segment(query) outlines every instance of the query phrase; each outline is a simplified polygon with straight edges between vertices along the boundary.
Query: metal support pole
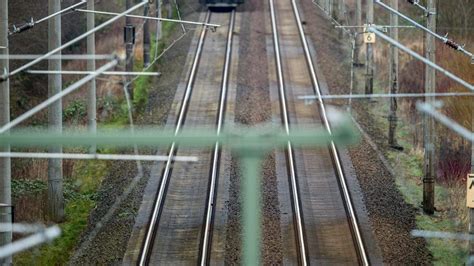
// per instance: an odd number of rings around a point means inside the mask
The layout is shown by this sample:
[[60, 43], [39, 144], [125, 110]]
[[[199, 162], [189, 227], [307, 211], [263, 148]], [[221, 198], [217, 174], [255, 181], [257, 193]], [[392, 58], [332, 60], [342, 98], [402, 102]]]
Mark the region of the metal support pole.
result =
[[261, 193], [261, 180], [260, 176], [262, 157], [256, 150], [252, 152], [245, 152], [240, 155], [243, 169], [243, 173], [241, 182], [242, 190], [243, 207], [242, 211], [243, 215], [243, 235], [242, 248], [244, 257], [243, 264], [247, 266], [254, 265], [260, 265], [261, 219], [261, 201], [260, 197]]
[[[474, 235], [474, 210], [473, 208], [469, 208], [469, 229], [468, 227], [469, 234]], [[474, 142], [471, 142], [471, 173], [474, 173]], [[471, 123], [472, 121], [471, 127], [471, 131], [474, 131], [474, 101], [471, 101]], [[473, 257], [474, 255], [474, 240], [470, 240], [469, 243], [469, 257]], [[473, 265], [472, 263], [468, 264], [469, 265]]]
[[[434, 166], [434, 126], [433, 119], [429, 116], [425, 114], [424, 117], [423, 129], [424, 135], [424, 147], [425, 151], [424, 156], [424, 167], [423, 190], [423, 209], [426, 214], [434, 214], [434, 206], [435, 182], [434, 177], [435, 173]], [[425, 69], [425, 93], [434, 93], [436, 90], [436, 74], [435, 69], [427, 65]], [[425, 54], [427, 59], [433, 62], [437, 61], [435, 53], [436, 49], [434, 36], [427, 33], [425, 36]], [[436, 31], [436, 14], [427, 14], [427, 27], [434, 32]], [[430, 11], [436, 12], [436, 5], [435, 0], [428, 0], [427, 4]], [[429, 104], [434, 105], [435, 97], [431, 96], [429, 97], [425, 97], [425, 101]]]
[[[158, 52], [159, 42], [161, 38], [162, 32], [162, 21], [158, 20], [156, 22], [156, 31], [155, 42], [156, 48], [154, 52], [154, 59], [155, 61], [158, 56]], [[161, 18], [162, 16], [162, 0], [156, 0], [155, 5], [155, 14], [157, 18]]]
[[340, 24], [342, 25], [345, 23], [343, 23], [345, 16], [345, 1], [343, 0], [338, 0], [337, 2], [338, 6], [337, 10], [338, 10], [337, 14], [337, 18]]
[[[375, 66], [374, 63], [373, 44], [367, 42], [366, 47], [366, 72], [365, 93], [367, 94], [371, 94], [373, 93], [374, 71]], [[366, 24], [370, 25], [374, 24], [374, 8], [373, 1], [371, 0], [367, 0], [367, 5]]]
[[[147, 18], [144, 22], [143, 29], [143, 53], [144, 67], [148, 67], [150, 63], [150, 24], [148, 19]], [[147, 4], [144, 9], [144, 16], [149, 16], [150, 6], [151, 5]]]
[[167, 13], [167, 18], [172, 18], [173, 16], [173, 9], [171, 4], [171, 0], [163, 0], [163, 5], [164, 3]]
[[[0, 204], [11, 205], [11, 158], [0, 158]], [[0, 46], [6, 47], [4, 49], [0, 49], [0, 55], [9, 55], [8, 45], [8, 0], [4, 0], [0, 2]], [[9, 80], [0, 83], [0, 127], [10, 122], [10, 111]], [[11, 223], [12, 221], [11, 213], [8, 208], [0, 208], [0, 223]], [[3, 246], [12, 242], [12, 232], [7, 230], [4, 232], [0, 231], [0, 246]], [[5, 58], [0, 58], [0, 71], [6, 71], [8, 74], [9, 68], [9, 61]], [[10, 145], [1, 145], [0, 150], [2, 152], [10, 152]], [[0, 259], [0, 265], [7, 264], [11, 264], [11, 258], [4, 259]]]
[[[355, 18], [356, 26], [362, 26], [362, 0], [356, 0], [356, 7]], [[355, 56], [354, 65], [361, 65], [360, 59], [359, 57], [361, 45], [360, 35], [357, 35], [356, 37], [356, 41], [355, 52], [354, 50]]]
[[[132, 22], [130, 17], [126, 17], [125, 22], [126, 26], [125, 32], [124, 32], [126, 36], [125, 38], [126, 58], [126, 72], [131, 72], [133, 71], [134, 61], [133, 51], [134, 45], [135, 31], [134, 31]], [[132, 100], [133, 98], [133, 87], [131, 83], [130, 82], [130, 77], [126, 77], [127, 85], [127, 89], [131, 98]], [[125, 0], [126, 2], [126, 10], [130, 9], [133, 5], [132, 0]]]
[[[50, 159], [48, 162], [48, 211], [50, 218], [55, 222], [61, 222], [64, 218], [63, 178], [62, 159]], [[59, 133], [62, 132], [62, 100], [58, 100], [48, 107], [48, 127], [51, 132]], [[49, 37], [48, 39], [49, 51], [61, 46], [61, 16], [56, 16], [48, 21]], [[62, 76], [59, 74], [48, 76], [48, 96], [50, 97], [62, 91]], [[49, 0], [48, 10], [50, 14], [61, 10], [61, 0]], [[49, 61], [49, 70], [61, 71], [61, 59], [54, 59]], [[62, 146], [61, 145], [49, 147], [49, 153], [62, 153]]]
[[[399, 89], [399, 83], [398, 79], [399, 73], [399, 52], [397, 47], [391, 44], [390, 47], [390, 70], [389, 74], [390, 86], [390, 94], [394, 95], [398, 93]], [[388, 117], [389, 125], [388, 142], [391, 147], [397, 147], [396, 133], [397, 121], [397, 111], [398, 107], [397, 102], [397, 98], [393, 97], [394, 98], [390, 98], [390, 112]], [[398, 17], [396, 14], [391, 13], [390, 18], [390, 25], [393, 26], [390, 30], [390, 34], [391, 38], [398, 42], [399, 35], [398, 24], [399, 24]], [[391, 0], [391, 4], [394, 9], [398, 10], [398, 0]]]
[[[89, 82], [88, 87], [88, 113], [88, 128], [90, 133], [95, 134], [97, 130], [96, 100], [96, 82], [95, 78]], [[87, 54], [92, 56], [95, 55], [95, 32], [87, 37]], [[95, 13], [87, 13], [87, 31], [92, 30], [95, 26]], [[87, 71], [95, 72], [96, 68], [96, 63], [94, 58], [92, 58], [87, 61]], [[95, 10], [95, 0], [87, 0], [87, 9], [91, 10]], [[91, 145], [90, 149], [90, 153], [96, 153], [96, 147]]]

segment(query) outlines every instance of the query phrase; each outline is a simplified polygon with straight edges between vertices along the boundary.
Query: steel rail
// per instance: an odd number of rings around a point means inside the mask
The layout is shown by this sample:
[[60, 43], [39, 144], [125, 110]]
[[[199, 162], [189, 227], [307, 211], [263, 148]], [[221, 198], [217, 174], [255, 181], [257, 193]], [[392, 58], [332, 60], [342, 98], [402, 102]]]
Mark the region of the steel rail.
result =
[[57, 53], [83, 39], [92, 34], [100, 30], [113, 23], [127, 14], [136, 10], [148, 3], [149, 1], [145, 0], [127, 10], [101, 24], [90, 31], [86, 32], [70, 41], [48, 52], [42, 56], [37, 58], [5, 75], [0, 76], [0, 82], [1, 82], [29, 68], [35, 65], [45, 59]]
[[[355, 240], [358, 248], [360, 258], [363, 265], [369, 265], [369, 262], [365, 247], [359, 227], [355, 211], [352, 202], [340, 160], [334, 141], [331, 141], [330, 146], [334, 162], [336, 164], [337, 172], [345, 201], [347, 210], [350, 220], [350, 222]], [[300, 37], [303, 47], [308, 67], [309, 67], [311, 79], [313, 84], [313, 88], [319, 99], [319, 104], [323, 122], [329, 134], [333, 135], [322, 96], [322, 94], [317, 77], [312, 57], [309, 48], [308, 42], [305, 35], [296, 1], [297, 0], [291, 0], [294, 14], [297, 24]]]
[[[299, 198], [299, 190], [298, 192], [295, 158], [292, 143], [288, 140], [287, 145], [288, 171], [290, 175], [290, 182], [293, 199], [293, 206], [295, 214], [296, 229], [299, 252], [299, 259], [302, 265], [308, 265], [305, 244], [305, 238], [303, 226], [302, 215]], [[270, 7], [271, 21], [276, 62], [279, 93], [280, 99], [281, 114], [286, 133], [289, 137], [290, 133], [290, 121], [288, 112], [286, 95], [284, 83], [283, 72], [280, 48], [278, 29], [276, 21], [276, 17], [274, 5], [274, 0], [269, 0]]]
[[[153, 241], [155, 230], [162, 207], [167, 186], [169, 182], [172, 161], [177, 149], [176, 142], [173, 142], [168, 153], [168, 157], [160, 184], [159, 189], [154, 205], [152, 213], [140, 256], [139, 265], [141, 266], [145, 266], [149, 258], [149, 250], [151, 247]], [[182, 102], [179, 113], [179, 115], [174, 133], [175, 137], [180, 132], [188, 109], [188, 106], [197, 72], [198, 67], [207, 30], [204, 27], [201, 32], [195, 56], [193, 62]], [[205, 20], [207, 24], [210, 20], [211, 14], [208, 10]]]
[[[217, 186], [219, 166], [221, 151], [220, 143], [216, 141], [214, 148], [212, 160], [212, 164], [211, 173], [208, 202], [206, 208], [206, 215], [205, 224], [202, 241], [201, 258], [201, 265], [205, 265], [208, 264], [208, 258], [210, 254], [210, 244], [215, 207], [215, 202]], [[235, 23], [235, 10], [233, 10], [231, 15], [227, 40], [225, 63], [224, 64], [223, 78], [221, 86], [221, 94], [218, 113], [216, 134], [220, 136], [224, 122], [228, 88], [228, 84], [232, 51], [233, 32]]]

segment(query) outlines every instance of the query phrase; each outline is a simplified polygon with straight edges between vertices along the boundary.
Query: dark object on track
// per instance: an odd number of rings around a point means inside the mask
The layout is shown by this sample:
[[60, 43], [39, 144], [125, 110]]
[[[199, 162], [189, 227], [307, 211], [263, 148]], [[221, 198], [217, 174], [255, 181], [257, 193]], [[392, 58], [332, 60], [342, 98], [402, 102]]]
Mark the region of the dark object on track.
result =
[[199, 0], [201, 4], [205, 4], [210, 10], [215, 11], [230, 11], [235, 8], [240, 4], [244, 4], [245, 0]]

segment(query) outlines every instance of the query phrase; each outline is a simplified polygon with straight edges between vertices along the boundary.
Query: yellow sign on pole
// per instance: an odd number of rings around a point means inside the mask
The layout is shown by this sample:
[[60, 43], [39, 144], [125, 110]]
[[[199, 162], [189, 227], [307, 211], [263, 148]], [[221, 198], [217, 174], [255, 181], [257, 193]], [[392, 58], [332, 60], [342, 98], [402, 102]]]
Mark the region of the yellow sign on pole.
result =
[[376, 37], [375, 33], [367, 32], [365, 32], [363, 38], [364, 36], [364, 43], [371, 43], [371, 44], [375, 43], [376, 39]]
[[466, 197], [467, 201], [466, 203], [468, 208], [474, 208], [474, 174], [468, 174], [467, 179], [467, 192]]

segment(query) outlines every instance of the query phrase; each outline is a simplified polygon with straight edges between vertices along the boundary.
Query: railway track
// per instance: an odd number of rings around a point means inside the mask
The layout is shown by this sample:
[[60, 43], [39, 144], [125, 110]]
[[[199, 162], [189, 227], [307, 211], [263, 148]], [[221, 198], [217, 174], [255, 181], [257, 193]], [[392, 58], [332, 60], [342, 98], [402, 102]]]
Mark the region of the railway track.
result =
[[[169, 157], [162, 169], [161, 180], [139, 259], [139, 265], [172, 264], [194, 264], [198, 262], [203, 265], [209, 262], [218, 178], [221, 148], [219, 142], [215, 144], [212, 150], [183, 149], [179, 151], [176, 144], [173, 142], [168, 152]], [[219, 28], [210, 41], [207, 41], [207, 29], [202, 29], [175, 125], [175, 134], [179, 133], [184, 127], [203, 126], [216, 126], [216, 134], [220, 134], [224, 122], [225, 114], [232, 47], [232, 37], [235, 18], [235, 12], [227, 13], [213, 13], [208, 10], [205, 20], [208, 24], [215, 19], [218, 24], [228, 24], [227, 32], [223, 29]], [[191, 170], [186, 165], [171, 161], [173, 157], [179, 153], [199, 155], [200, 159], [199, 163], [193, 165]], [[221, 56], [218, 52], [224, 49]]]
[[[325, 263], [369, 264], [336, 146], [332, 142], [328, 149], [312, 150], [294, 149], [289, 141], [285, 151], [285, 159], [292, 212], [293, 236], [296, 246], [293, 258], [284, 260], [303, 265]], [[168, 152], [169, 158], [162, 168], [161, 179], [139, 259], [139, 265], [170, 264], [210, 264], [214, 217], [215, 213], [221, 153], [221, 146], [217, 142], [211, 150], [179, 149], [174, 142]], [[299, 124], [318, 123], [332, 133], [326, 111], [308, 44], [295, 0], [289, 1], [269, 1], [270, 14], [281, 122], [287, 134], [291, 134], [292, 127]], [[198, 43], [176, 119], [175, 135], [185, 127], [202, 126], [215, 126], [216, 134], [220, 134], [224, 122], [228, 90], [235, 12], [229, 14], [208, 12], [204, 21], [228, 25], [227, 30], [222, 27], [210, 41], [204, 28], [200, 34]], [[183, 164], [172, 161], [172, 156], [179, 155], [199, 155], [200, 161], [190, 169]], [[319, 96], [318, 107], [305, 106], [296, 96], [313, 93]]]
[[[330, 144], [329, 151], [313, 150], [294, 150], [289, 142], [286, 151], [286, 158], [293, 213], [293, 219], [296, 242], [296, 254], [298, 263], [303, 265], [325, 263], [358, 263], [364, 265], [369, 265], [369, 261], [343, 171], [337, 149], [334, 143]], [[318, 120], [331, 135], [332, 133], [321, 91], [296, 1], [279, 1], [269, 0], [271, 24], [275, 56], [276, 75], [280, 100], [280, 111], [282, 123], [287, 133], [291, 134], [291, 125], [313, 123]], [[296, 98], [297, 94], [308, 94], [312, 92], [319, 97], [317, 110], [308, 110], [309, 106], [302, 106]], [[345, 222], [340, 220], [344, 214]], [[349, 240], [346, 235], [351, 235]], [[346, 240], [351, 241], [349, 245]]]

